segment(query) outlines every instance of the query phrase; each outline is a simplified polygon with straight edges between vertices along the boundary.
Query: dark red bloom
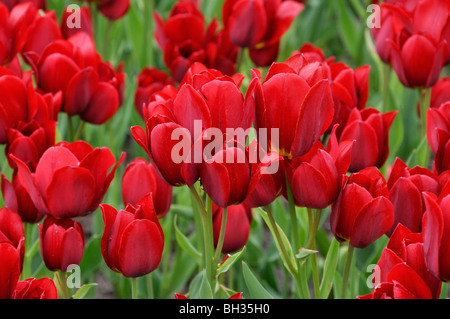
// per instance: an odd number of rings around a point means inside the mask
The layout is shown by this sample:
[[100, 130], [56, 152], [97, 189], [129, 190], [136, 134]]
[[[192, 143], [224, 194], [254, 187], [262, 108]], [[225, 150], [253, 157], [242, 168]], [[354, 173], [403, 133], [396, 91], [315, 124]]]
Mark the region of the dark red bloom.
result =
[[413, 233], [406, 227], [401, 224], [398, 224], [391, 237], [386, 248], [384, 248], [373, 273], [373, 279], [374, 287], [372, 293], [357, 298], [362, 299], [426, 299], [439, 298], [441, 287], [441, 282], [428, 270], [425, 262], [426, 256], [424, 237], [421, 233]]
[[10, 10], [15, 6], [20, 4], [23, 3], [29, 2], [33, 4], [35, 7], [40, 9], [45, 10], [46, 6], [46, 0], [0, 0], [0, 2], [1, 2], [6, 5], [9, 9]]
[[174, 85], [174, 81], [168, 76], [166, 72], [154, 68], [147, 67], [142, 69], [137, 79], [137, 88], [135, 94], [134, 101], [136, 109], [143, 118], [143, 113], [142, 108], [149, 103], [151, 98], [154, 94], [163, 90], [165, 86], [170, 85]]
[[84, 231], [80, 223], [74, 220], [68, 218], [64, 219], [56, 219], [51, 216], [47, 216], [44, 220], [42, 225], [39, 224], [41, 251], [42, 257], [46, 266], [50, 270], [55, 271], [60, 270], [65, 272], [70, 265], [79, 265], [82, 259], [85, 243], [85, 238]]
[[427, 122], [426, 126], [427, 130], [427, 140], [429, 145], [435, 156], [434, 159], [433, 168], [436, 174], [440, 174], [450, 168], [450, 161], [449, 157], [450, 151], [450, 102], [446, 102], [438, 107], [427, 109]]
[[347, 177], [346, 174], [350, 164], [351, 152], [354, 141], [345, 141], [338, 144], [335, 133], [337, 126], [332, 131], [327, 149], [318, 141], [308, 153], [300, 157], [295, 158], [286, 164], [287, 175], [294, 196], [295, 204], [298, 206], [319, 209], [323, 209], [335, 202]]
[[422, 192], [429, 192], [438, 195], [440, 189], [439, 180], [432, 172], [425, 168], [419, 167], [409, 168], [400, 158], [396, 158], [392, 167], [388, 181], [389, 195], [390, 199], [394, 206], [394, 223], [386, 235], [390, 236], [399, 223], [403, 225], [413, 232], [419, 234], [422, 230], [422, 217], [425, 210], [425, 205], [422, 198]]
[[124, 15], [128, 13], [130, 5], [130, 0], [77, 0], [80, 1], [84, 1], [90, 3], [95, 4], [100, 13], [107, 18], [114, 21], [119, 19], [123, 17]]
[[36, 168], [36, 173], [31, 173], [28, 167], [20, 160], [13, 157], [18, 169], [18, 177], [21, 184], [27, 191], [39, 211], [57, 218], [72, 218], [86, 215], [94, 211], [101, 202], [115, 174], [117, 167], [125, 158], [124, 152], [117, 163], [110, 150], [106, 148], [94, 148], [84, 141], [78, 141], [71, 144], [64, 142], [50, 148], [43, 154]]
[[232, 42], [238, 46], [250, 48], [249, 54], [252, 60], [257, 66], [265, 66], [269, 65], [277, 59], [281, 37], [289, 28], [291, 24], [297, 16], [303, 9], [303, 4], [293, 1], [283, 1], [279, 0], [275, 1], [263, 0], [226, 0], [223, 6], [222, 15], [222, 20]]
[[[131, 128], [132, 135], [136, 141], [147, 153], [154, 167], [168, 184], [175, 186], [187, 184], [192, 185], [199, 178], [199, 165], [203, 160], [203, 153], [205, 134], [212, 134], [212, 132], [204, 132], [208, 129], [220, 131], [220, 138], [230, 130], [239, 129], [245, 131], [250, 127], [254, 109], [254, 100], [248, 93], [244, 97], [234, 79], [223, 75], [218, 71], [194, 64], [190, 70], [198, 70], [194, 72], [188, 71], [185, 79], [179, 88], [175, 97], [164, 100], [157, 99], [148, 106], [144, 111], [146, 119], [146, 133], [141, 127], [137, 126]], [[194, 149], [194, 143], [198, 143], [199, 149]]]
[[156, 214], [153, 204], [152, 194], [148, 194], [139, 201], [136, 207], [129, 205], [123, 210], [118, 211], [109, 205], [103, 204], [100, 206], [102, 210], [105, 227], [101, 243], [101, 247], [103, 258], [110, 269], [114, 271], [122, 274], [126, 277], [138, 277], [143, 276], [151, 272], [157, 268], [160, 262], [163, 250], [164, 242], [164, 235]]
[[349, 169], [350, 172], [356, 172], [364, 168], [375, 166], [380, 168], [384, 165], [389, 153], [389, 131], [398, 111], [393, 111], [382, 114], [376, 108], [366, 108], [361, 110], [354, 108], [350, 114], [346, 124], [340, 136], [340, 141], [351, 140], [355, 140], [353, 147], [351, 163]]
[[140, 199], [149, 193], [152, 193], [153, 203], [156, 213], [159, 218], [165, 216], [169, 210], [172, 202], [172, 187], [159, 177], [152, 165], [142, 158], [135, 158], [126, 168], [122, 177], [122, 195], [124, 206], [131, 205], [136, 206]]
[[[291, 159], [306, 154], [332, 123], [334, 111], [334, 105], [328, 78], [325, 68], [319, 62], [309, 63], [300, 53], [281, 63], [274, 63], [270, 68], [263, 82], [259, 83], [261, 76], [257, 70], [253, 70], [252, 75], [254, 79], [259, 79], [254, 88], [255, 102], [255, 117], [254, 124], [257, 131], [261, 128], [267, 129], [268, 139], [268, 144], [273, 146], [271, 150], [277, 151], [281, 156]], [[273, 135], [272, 129], [277, 130], [279, 141]]]
[[33, 223], [37, 223], [44, 217], [44, 213], [39, 211], [35, 206], [32, 201], [29, 194], [21, 184], [15, 173], [13, 176], [12, 182], [8, 181], [4, 175], [2, 175], [1, 180], [1, 189], [5, 204], [5, 207], [9, 208], [14, 211], [18, 213], [21, 218], [22, 222]]
[[351, 174], [343, 188], [337, 200], [332, 206], [332, 210], [330, 218], [331, 229], [334, 234], [336, 239], [342, 242], [348, 241], [351, 246], [359, 248], [363, 248], [369, 245], [386, 233], [391, 226], [394, 220], [394, 208], [389, 199], [389, 193], [386, 181], [378, 169], [374, 167], [370, 167], [359, 171], [361, 172]]
[[16, 288], [11, 297], [11, 299], [58, 299], [57, 290], [55, 285], [52, 279], [48, 278], [34, 279], [36, 278], [30, 278], [23, 281], [18, 281]]
[[67, 39], [79, 32], [84, 32], [88, 34], [93, 35], [93, 29], [90, 9], [87, 5], [80, 8], [79, 14], [80, 22], [79, 27], [75, 26], [76, 27], [71, 27], [74, 22], [71, 19], [72, 15], [74, 12], [68, 7], [65, 8], [61, 20], [61, 25], [60, 27], [63, 37]]
[[438, 80], [438, 82], [432, 87], [431, 91], [430, 102], [430, 108], [437, 108], [443, 104], [447, 102], [450, 102], [450, 77], [443, 77]]
[[0, 282], [2, 283], [0, 286], [0, 299], [9, 299], [13, 293], [15, 289], [21, 273], [21, 254], [20, 252], [22, 248], [24, 243], [24, 238], [20, 243], [19, 247], [15, 247], [9, 240], [5, 240], [3, 235], [0, 231], [0, 257], [2, 262], [0, 264]]
[[0, 242], [8, 242], [18, 249], [20, 256], [20, 270], [22, 270], [23, 261], [25, 254], [25, 247], [23, 244], [25, 237], [24, 230], [21, 218], [16, 212], [8, 208], [5, 207], [0, 209]]
[[[250, 230], [250, 226], [252, 219], [251, 208], [250, 208], [244, 204], [230, 206], [228, 207], [226, 227], [225, 230], [225, 235], [222, 249], [222, 253], [226, 254], [234, 252], [242, 248], [247, 242]], [[218, 241], [222, 224], [223, 208], [213, 204], [213, 229], [214, 245], [217, 246]]]
[[238, 47], [231, 42], [225, 30], [217, 31], [218, 25], [216, 19], [213, 19], [205, 31], [205, 18], [195, 2], [187, 0], [182, 0], [177, 2], [171, 10], [165, 22], [159, 14], [155, 11], [155, 18], [156, 24], [155, 37], [158, 44], [164, 54], [164, 61], [166, 65], [170, 70], [173, 78], [178, 82], [182, 80], [185, 73], [193, 63], [198, 62], [205, 64], [209, 68], [213, 68], [218, 70], [227, 75], [232, 76], [235, 72], [235, 64], [237, 59]]
[[92, 37], [86, 33], [80, 32], [66, 40], [58, 40], [51, 43], [44, 49], [41, 55], [31, 52], [24, 54], [36, 74], [37, 87], [46, 92], [56, 93], [61, 91], [63, 95], [62, 111], [66, 112], [69, 116], [78, 115], [85, 121], [94, 124], [102, 124], [111, 118], [119, 108], [123, 101], [124, 79], [125, 75], [122, 71], [123, 64], [115, 71], [109, 63], [102, 61], [96, 50]]

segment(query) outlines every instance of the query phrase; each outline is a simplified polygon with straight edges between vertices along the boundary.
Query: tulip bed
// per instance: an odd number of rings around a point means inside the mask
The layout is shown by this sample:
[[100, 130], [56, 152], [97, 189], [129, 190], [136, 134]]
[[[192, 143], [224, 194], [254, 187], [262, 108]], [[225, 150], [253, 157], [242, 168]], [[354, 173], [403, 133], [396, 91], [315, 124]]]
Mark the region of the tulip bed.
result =
[[435, 0], [300, 0], [116, 0], [86, 1], [50, 0], [0, 0], [0, 145], [1, 149], [0, 248], [0, 299], [374, 299], [447, 298], [450, 275], [450, 78], [450, 1]]

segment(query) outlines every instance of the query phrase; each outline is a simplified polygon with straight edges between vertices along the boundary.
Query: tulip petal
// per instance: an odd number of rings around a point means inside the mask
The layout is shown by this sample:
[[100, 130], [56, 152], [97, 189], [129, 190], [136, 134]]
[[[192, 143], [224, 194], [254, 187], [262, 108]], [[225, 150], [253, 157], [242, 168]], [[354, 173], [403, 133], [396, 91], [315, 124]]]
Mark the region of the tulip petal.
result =
[[85, 232], [81, 233], [72, 227], [67, 230], [64, 233], [61, 244], [61, 249], [63, 253], [61, 255], [61, 271], [67, 271], [68, 266], [73, 265], [79, 265], [81, 261], [83, 256], [84, 246], [84, 233]]
[[205, 191], [211, 198], [214, 203], [221, 207], [224, 207], [228, 206], [228, 203], [231, 189], [230, 180], [226, 167], [222, 164], [218, 163], [214, 161], [215, 162], [209, 163], [203, 163], [201, 169], [200, 175], [203, 187]]
[[80, 71], [74, 76], [71, 79], [68, 84], [65, 92], [65, 96], [64, 111], [70, 116], [77, 115], [83, 112], [86, 108], [91, 98], [98, 83], [98, 74], [91, 66]]
[[78, 167], [62, 167], [54, 172], [51, 182], [47, 189], [46, 196], [49, 209], [51, 215], [56, 218], [70, 218], [83, 216], [90, 212], [90, 208], [95, 195], [95, 181], [91, 173], [87, 169]]

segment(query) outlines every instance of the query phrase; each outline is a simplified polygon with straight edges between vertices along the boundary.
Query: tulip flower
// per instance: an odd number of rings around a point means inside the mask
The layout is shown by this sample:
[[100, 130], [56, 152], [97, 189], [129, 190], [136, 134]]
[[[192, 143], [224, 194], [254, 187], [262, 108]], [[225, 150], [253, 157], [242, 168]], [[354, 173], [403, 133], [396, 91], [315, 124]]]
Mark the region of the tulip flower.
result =
[[29, 194], [36, 207], [39, 211], [57, 218], [71, 218], [84, 216], [94, 211], [101, 202], [115, 174], [116, 169], [125, 158], [124, 152], [117, 163], [109, 148], [94, 148], [84, 141], [79, 141], [72, 143], [62, 142], [48, 149], [42, 156], [37, 165], [35, 173], [31, 173], [28, 167], [19, 159], [12, 156], [18, 168], [18, 177], [21, 184]]
[[258, 174], [259, 178], [253, 190], [248, 195], [244, 203], [249, 207], [261, 207], [266, 206], [273, 202], [277, 197], [284, 193], [286, 182], [284, 162], [283, 158], [277, 153], [272, 151], [266, 152], [256, 140], [254, 140], [250, 143], [249, 150], [249, 159], [256, 158], [256, 160], [250, 160], [251, 170], [254, 174]]
[[70, 116], [79, 115], [82, 120], [94, 124], [103, 124], [113, 116], [123, 102], [124, 79], [125, 75], [122, 72], [123, 64], [115, 71], [109, 63], [102, 61], [96, 50], [92, 37], [88, 33], [80, 32], [66, 40], [55, 41], [46, 46], [41, 55], [31, 51], [23, 54], [35, 73], [38, 88], [45, 92], [56, 93], [60, 91], [63, 93], [63, 99], [62, 110]]
[[450, 281], [450, 260], [448, 256], [448, 253], [450, 249], [449, 242], [450, 214], [450, 199], [448, 187], [446, 188], [438, 197], [430, 193], [423, 193], [426, 210], [423, 219], [423, 228], [425, 259], [427, 267], [434, 276], [444, 282]]
[[168, 76], [166, 72], [153, 68], [145, 67], [147, 68], [143, 68], [138, 76], [137, 83], [138, 86], [135, 93], [134, 101], [135, 107], [139, 114], [143, 117], [143, 113], [142, 109], [143, 105], [148, 104], [153, 94], [162, 90], [167, 85], [173, 85], [174, 81]]
[[351, 174], [339, 195], [337, 200], [332, 206], [332, 210], [330, 220], [331, 229], [338, 241], [343, 242], [349, 241], [350, 246], [359, 248], [363, 248], [369, 245], [386, 233], [393, 223], [394, 219], [394, 208], [389, 199], [389, 193], [386, 181], [378, 169], [374, 167], [369, 167], [357, 173]]
[[160, 262], [163, 250], [164, 242], [164, 235], [156, 214], [153, 204], [152, 194], [150, 193], [142, 198], [135, 207], [128, 205], [125, 209], [118, 212], [112, 207], [106, 204], [101, 205], [105, 227], [101, 243], [101, 249], [104, 260], [110, 269], [127, 277], [139, 277], [148, 274], [157, 268]]
[[303, 4], [294, 1], [290, 1], [246, 0], [226, 0], [223, 6], [222, 13], [222, 20], [232, 42], [240, 47], [250, 48], [249, 54], [253, 62], [258, 66], [267, 66], [277, 59], [281, 39], [299, 13], [304, 9]]
[[350, 114], [346, 124], [340, 136], [340, 141], [351, 140], [355, 140], [353, 147], [351, 163], [349, 169], [352, 173], [368, 167], [373, 166], [380, 168], [384, 165], [389, 153], [389, 131], [398, 111], [393, 111], [382, 114], [377, 110], [373, 108], [366, 108], [360, 111], [355, 108]]
[[55, 285], [52, 279], [48, 278], [34, 279], [36, 278], [30, 278], [23, 281], [19, 281], [16, 286], [15, 290], [12, 295], [10, 299], [58, 299], [57, 290]]
[[32, 201], [29, 194], [21, 184], [19, 180], [15, 174], [13, 177], [12, 182], [8, 181], [2, 173], [1, 182], [1, 189], [5, 204], [5, 207], [9, 208], [14, 211], [18, 213], [21, 218], [22, 222], [32, 223], [36, 223], [40, 221], [44, 217], [44, 213], [39, 211], [35, 206]]
[[136, 206], [140, 199], [149, 193], [152, 193], [153, 203], [157, 216], [162, 218], [169, 211], [172, 201], [172, 189], [173, 187], [164, 182], [157, 174], [151, 163], [148, 163], [144, 158], [135, 158], [126, 168], [122, 177], [122, 195], [124, 206], [131, 205]]
[[[187, 76], [185, 82], [179, 88], [175, 98], [153, 103], [145, 110], [146, 118], [146, 132], [139, 125], [131, 128], [132, 135], [135, 140], [146, 152], [158, 173], [169, 185], [178, 186], [186, 184], [190, 186], [199, 178], [199, 165], [202, 161], [204, 145], [207, 139], [205, 131], [209, 129], [221, 131], [220, 138], [230, 130], [236, 129], [245, 131], [250, 127], [254, 108], [253, 98], [247, 93], [244, 97], [234, 79], [223, 75], [219, 71], [208, 69], [204, 66], [191, 77]], [[197, 152], [193, 145], [197, 145], [201, 151]], [[190, 69], [197, 69], [197, 64]]]
[[0, 2], [1, 2], [7, 6], [10, 11], [14, 6], [20, 5], [19, 4], [28, 2], [32, 3], [35, 7], [40, 9], [45, 10], [46, 6], [46, 1], [48, 0], [0, 0]]
[[67, 7], [64, 9], [63, 14], [61, 19], [61, 23], [60, 27], [62, 35], [65, 39], [67, 39], [79, 32], [84, 32], [88, 34], [93, 35], [93, 30], [90, 7], [84, 6], [80, 8], [79, 14], [80, 20], [80, 25], [75, 27], [70, 27], [73, 22], [69, 20], [74, 12]]
[[24, 230], [21, 218], [16, 212], [8, 208], [5, 207], [0, 209], [0, 242], [8, 242], [18, 249], [20, 256], [20, 269], [21, 271], [25, 254], [25, 248], [22, 242], [25, 238]]
[[450, 77], [444, 77], [439, 79], [437, 83], [433, 86], [431, 90], [430, 103], [430, 108], [437, 108], [443, 104], [447, 102], [450, 102]]
[[26, 2], [12, 7], [11, 13], [8, 8], [4, 3], [0, 2], [0, 37], [2, 40], [0, 50], [0, 66], [4, 66], [11, 62], [22, 49], [25, 43], [28, 31], [29, 21], [33, 20], [37, 13], [37, 8], [34, 7], [32, 3]]
[[441, 282], [429, 272], [425, 264], [425, 260], [424, 239], [421, 233], [413, 233], [406, 227], [398, 223], [387, 245], [383, 250], [379, 259], [373, 275], [374, 287], [372, 293], [357, 298], [362, 299], [426, 299], [439, 298], [441, 287]]
[[100, 13], [108, 19], [114, 21], [119, 19], [123, 17], [129, 10], [130, 4], [130, 0], [77, 0], [95, 4]]
[[439, 180], [432, 172], [425, 168], [419, 167], [409, 168], [400, 158], [396, 158], [390, 172], [390, 175], [388, 180], [389, 196], [394, 208], [394, 222], [387, 234], [390, 236], [398, 224], [402, 224], [414, 233], [420, 233], [422, 229], [422, 218], [425, 208], [422, 197], [422, 192], [429, 192], [438, 195], [440, 189]]
[[5, 240], [3, 235], [0, 231], [0, 257], [2, 262], [0, 264], [0, 281], [3, 285], [0, 285], [0, 299], [9, 299], [13, 293], [15, 289], [20, 276], [21, 270], [21, 254], [20, 252], [23, 246], [24, 242], [24, 238], [20, 241], [19, 247], [15, 247], [9, 240]]
[[335, 202], [345, 181], [348, 168], [350, 164], [351, 152], [354, 141], [345, 141], [338, 144], [335, 132], [337, 128], [336, 124], [329, 139], [328, 150], [318, 141], [308, 153], [300, 157], [293, 159], [286, 167], [287, 174], [294, 197], [294, 201], [297, 206], [319, 209], [323, 209]]
[[42, 257], [47, 268], [52, 271], [62, 270], [65, 273], [70, 265], [79, 265], [82, 259], [85, 243], [85, 238], [84, 231], [80, 223], [71, 219], [56, 219], [51, 216], [47, 216], [44, 220], [42, 224], [39, 224], [39, 231]]
[[450, 165], [448, 157], [450, 144], [450, 102], [446, 102], [437, 108], [429, 108], [427, 111], [426, 134], [428, 143], [435, 156], [434, 159], [433, 168], [436, 174], [440, 174], [450, 168]]
[[[222, 253], [226, 254], [234, 252], [242, 248], [247, 242], [250, 230], [250, 225], [252, 220], [251, 209], [244, 204], [240, 204], [227, 207], [227, 215], [224, 240], [223, 239]], [[214, 245], [217, 246], [222, 225], [222, 219], [223, 209], [213, 203], [213, 229]]]
[[[36, 124], [25, 124], [33, 121], [37, 122], [40, 126], [45, 127], [44, 131], [50, 133], [51, 123], [57, 120], [61, 102], [61, 94], [42, 94], [37, 92], [33, 87], [30, 79], [26, 78], [31, 74], [27, 73], [23, 79], [11, 74], [0, 75], [0, 90], [2, 94], [0, 98], [0, 143], [4, 144], [8, 143], [8, 134], [12, 143], [13, 137], [21, 134], [7, 133], [9, 129], [32, 131], [36, 128]], [[38, 149], [42, 149], [42, 144], [46, 144], [41, 137], [42, 133], [36, 133], [38, 136], [33, 140], [36, 142], [40, 140]], [[32, 135], [32, 132], [24, 134]], [[51, 134], [48, 134], [51, 141]]]
[[254, 124], [256, 128], [277, 129], [279, 133], [279, 142], [277, 146], [269, 133], [268, 144], [274, 146], [271, 150], [276, 151], [285, 158], [291, 159], [306, 154], [332, 123], [334, 111], [334, 105], [328, 78], [324, 68], [320, 63], [310, 63], [299, 53], [282, 63], [276, 63], [271, 66], [262, 84], [259, 81], [261, 77], [257, 70], [252, 70], [252, 77], [258, 80], [254, 88], [255, 100], [255, 119]]

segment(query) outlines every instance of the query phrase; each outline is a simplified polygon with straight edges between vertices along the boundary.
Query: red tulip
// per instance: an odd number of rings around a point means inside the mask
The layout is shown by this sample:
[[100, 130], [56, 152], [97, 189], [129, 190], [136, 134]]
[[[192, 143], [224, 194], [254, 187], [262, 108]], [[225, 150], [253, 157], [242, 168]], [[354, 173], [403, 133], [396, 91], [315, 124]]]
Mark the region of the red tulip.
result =
[[78, 222], [71, 219], [56, 219], [51, 216], [47, 216], [44, 220], [42, 225], [39, 223], [39, 229], [42, 257], [47, 268], [52, 271], [62, 270], [64, 273], [70, 265], [78, 265], [82, 260], [85, 242], [84, 230]]
[[[219, 130], [222, 134], [226, 134], [227, 130], [241, 129], [245, 131], [250, 127], [253, 114], [253, 99], [248, 93], [244, 97], [235, 81], [230, 77], [222, 75], [219, 71], [207, 69], [203, 66], [199, 72], [191, 74], [189, 70], [174, 99], [152, 102], [144, 111], [146, 119], [146, 133], [141, 127], [137, 126], [131, 128], [132, 135], [136, 141], [147, 153], [156, 170], [165, 181], [171, 185], [176, 186], [187, 184], [192, 185], [199, 178], [199, 165], [202, 161], [205, 134], [207, 129]], [[197, 152], [194, 148], [196, 142], [201, 151]], [[197, 70], [197, 63], [190, 68]], [[183, 147], [179, 150], [181, 142]]]
[[114, 21], [119, 19], [123, 17], [129, 10], [130, 4], [130, 0], [77, 0], [80, 1], [84, 1], [90, 3], [95, 4], [100, 13], [107, 18]]
[[124, 76], [121, 65], [116, 72], [109, 64], [102, 61], [96, 50], [92, 37], [85, 33], [79, 32], [67, 40], [54, 41], [45, 48], [40, 56], [33, 52], [27, 52], [25, 56], [35, 72], [38, 86], [42, 91], [54, 93], [61, 91], [63, 95], [63, 101], [62, 110], [70, 116], [79, 115], [82, 120], [94, 124], [102, 124], [113, 116], [123, 102]]
[[153, 203], [156, 213], [159, 218], [165, 216], [169, 210], [172, 202], [172, 187], [163, 181], [156, 172], [152, 165], [142, 158], [135, 158], [126, 168], [122, 177], [122, 195], [124, 206], [131, 205], [136, 206], [140, 199], [149, 193], [152, 193]]
[[73, 21], [69, 20], [74, 12], [69, 9], [69, 7], [66, 7], [63, 12], [63, 15], [61, 19], [61, 26], [60, 26], [63, 37], [67, 39], [79, 32], [84, 32], [88, 34], [93, 35], [93, 29], [90, 9], [87, 5], [80, 8], [79, 15], [80, 19], [80, 23], [79, 27], [70, 27]]
[[[262, 207], [270, 204], [279, 196], [284, 193], [286, 184], [285, 167], [283, 158], [277, 152], [266, 152], [255, 139], [250, 143], [249, 150], [249, 154], [252, 174], [258, 174], [259, 178], [253, 190], [248, 195], [244, 203], [249, 207]], [[256, 157], [256, 161], [252, 159]]]
[[134, 101], [136, 109], [143, 118], [142, 106], [148, 104], [153, 94], [162, 90], [165, 86], [174, 84], [174, 81], [168, 76], [166, 72], [153, 68], [145, 67], [147, 68], [143, 68], [138, 76], [137, 83], [138, 86], [135, 93]]
[[52, 279], [48, 278], [44, 278], [38, 279], [30, 278], [23, 281], [19, 281], [12, 295], [11, 299], [58, 299], [57, 290], [55, 285]]
[[439, 298], [441, 287], [441, 282], [428, 271], [425, 262], [424, 240], [422, 234], [412, 232], [406, 227], [399, 223], [393, 233], [388, 243], [387, 247], [383, 249], [381, 255], [374, 272], [373, 279], [377, 281], [371, 294], [357, 297], [361, 299], [424, 299]]
[[388, 181], [389, 195], [390, 199], [394, 206], [394, 222], [387, 234], [390, 236], [399, 223], [403, 225], [415, 233], [420, 233], [422, 229], [422, 218], [425, 208], [422, 197], [422, 192], [429, 192], [438, 195], [440, 188], [438, 178], [432, 172], [427, 169], [419, 167], [409, 168], [401, 159], [396, 158], [391, 170]]
[[7, 6], [0, 1], [0, 37], [2, 41], [0, 45], [0, 66], [6, 65], [13, 60], [23, 47], [26, 41], [29, 23], [29, 22], [33, 20], [37, 13], [37, 8], [34, 7], [32, 3], [28, 2], [14, 6], [10, 12]]
[[29, 2], [33, 4], [35, 7], [40, 9], [45, 10], [46, 6], [46, 0], [0, 0], [0, 2], [1, 2], [6, 5], [9, 9], [10, 10], [15, 6], [20, 4], [23, 3]]
[[17, 250], [20, 254], [20, 271], [22, 268], [25, 252], [25, 248], [23, 244], [25, 237], [22, 221], [19, 215], [14, 211], [5, 207], [0, 209], [0, 242], [8, 242], [18, 249]]
[[103, 258], [110, 269], [114, 271], [122, 274], [126, 277], [138, 277], [143, 276], [151, 272], [157, 268], [160, 262], [163, 250], [164, 242], [164, 235], [153, 206], [153, 202], [151, 193], [141, 199], [135, 207], [128, 205], [125, 209], [118, 212], [111, 206], [104, 204], [100, 206], [102, 210], [105, 227], [101, 243], [101, 247]]
[[29, 194], [21, 184], [15, 173], [13, 177], [11, 184], [2, 173], [1, 182], [1, 189], [5, 204], [5, 207], [9, 208], [14, 211], [18, 213], [21, 218], [23, 222], [32, 223], [37, 223], [44, 217], [44, 213], [40, 212], [35, 206], [32, 201]]
[[230, 145], [224, 144], [222, 149], [218, 151], [210, 158], [206, 158], [201, 166], [200, 175], [201, 182], [205, 191], [211, 198], [214, 203], [221, 207], [225, 207], [242, 203], [253, 190], [256, 179], [252, 173], [248, 155], [248, 150], [238, 145]]
[[384, 165], [389, 153], [389, 131], [397, 113], [397, 111], [388, 112], [383, 114], [373, 108], [367, 108], [360, 111], [355, 108], [351, 112], [344, 129], [343, 129], [340, 137], [340, 141], [351, 140], [355, 140], [353, 147], [351, 163], [349, 169], [353, 173], [367, 167], [374, 166], [380, 168]]
[[222, 15], [222, 20], [230, 36], [231, 41], [238, 46], [250, 48], [249, 54], [253, 61], [258, 66], [267, 66], [277, 59], [281, 36], [287, 31], [294, 20], [303, 9], [303, 4], [293, 1], [245, 0], [226, 0], [223, 6]]
[[21, 254], [20, 252], [23, 245], [24, 239], [20, 243], [19, 247], [15, 247], [9, 240], [5, 240], [2, 233], [0, 231], [0, 257], [2, 262], [0, 264], [0, 282], [2, 283], [0, 286], [0, 299], [9, 299], [14, 291], [20, 276], [21, 270]]
[[370, 167], [359, 171], [361, 172], [351, 174], [343, 188], [337, 200], [332, 206], [330, 221], [331, 228], [337, 240], [344, 242], [348, 241], [351, 246], [359, 248], [364, 248], [382, 236], [391, 227], [394, 220], [394, 208], [389, 199], [389, 194], [386, 181], [378, 169], [374, 167]]
[[[234, 252], [242, 248], [247, 242], [250, 230], [250, 225], [252, 220], [251, 209], [244, 204], [230, 206], [228, 207], [227, 218], [225, 229], [225, 235], [223, 243], [222, 252], [225, 254]], [[213, 229], [214, 245], [217, 246], [218, 241], [222, 225], [222, 220], [223, 208], [213, 204]]]
[[[269, 131], [268, 144], [277, 147], [276, 143], [272, 136], [271, 128], [279, 131], [279, 147], [272, 150], [289, 159], [304, 155], [311, 149], [314, 144], [329, 127], [333, 119], [334, 105], [327, 75], [324, 68], [320, 63], [309, 63], [300, 54], [292, 57], [282, 63], [276, 63], [271, 66], [262, 84], [257, 82], [254, 90], [255, 98], [255, 129], [265, 128]], [[260, 73], [255, 69], [252, 73], [254, 79], [260, 79]]]
[[204, 63], [207, 67], [216, 69], [230, 76], [235, 73], [235, 65], [237, 58], [238, 48], [232, 44], [228, 37], [227, 31], [217, 31], [218, 25], [216, 19], [213, 19], [205, 31], [205, 18], [195, 2], [187, 0], [182, 0], [177, 2], [172, 8], [166, 21], [164, 21], [157, 11], [154, 15], [156, 23], [155, 37], [158, 44], [164, 54], [164, 61], [166, 65], [170, 70], [173, 78], [178, 82], [182, 80], [186, 72], [194, 62]]
[[287, 175], [293, 192], [295, 205], [310, 208], [323, 209], [335, 202], [345, 181], [348, 168], [350, 164], [350, 159], [352, 147], [354, 141], [346, 141], [338, 144], [335, 133], [337, 126], [335, 126], [330, 137], [329, 144], [327, 149], [318, 141], [308, 153], [300, 157], [294, 159], [286, 165]]
[[433, 168], [436, 174], [440, 174], [450, 168], [450, 164], [448, 154], [450, 154], [450, 113], [450, 101], [441, 105], [437, 108], [429, 108], [427, 111], [427, 122], [426, 126], [427, 130], [427, 140], [429, 145], [435, 156], [434, 159]]
[[447, 102], [450, 102], [450, 77], [443, 77], [438, 80], [438, 82], [432, 87], [431, 91], [430, 102], [430, 108], [437, 108], [443, 104]]
[[118, 165], [125, 159], [124, 152], [117, 163], [109, 148], [93, 148], [83, 140], [71, 144], [64, 142], [48, 149], [42, 156], [36, 168], [36, 173], [31, 173], [28, 167], [20, 160], [12, 156], [18, 168], [18, 177], [21, 184], [26, 189], [38, 210], [55, 218], [72, 218], [86, 215], [97, 209], [113, 178]]

